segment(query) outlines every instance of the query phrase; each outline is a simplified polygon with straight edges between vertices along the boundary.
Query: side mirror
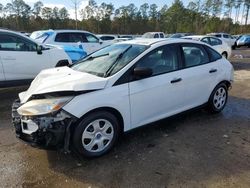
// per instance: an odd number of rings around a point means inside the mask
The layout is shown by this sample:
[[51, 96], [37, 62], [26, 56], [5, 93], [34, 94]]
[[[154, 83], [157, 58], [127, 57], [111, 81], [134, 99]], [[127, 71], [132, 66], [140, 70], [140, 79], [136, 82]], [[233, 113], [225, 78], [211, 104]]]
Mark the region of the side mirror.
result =
[[137, 79], [150, 77], [153, 73], [152, 69], [151, 68], [143, 67], [136, 67], [133, 72], [133, 74], [135, 77]]
[[103, 42], [100, 38], [99, 40], [99, 44], [103, 44]]
[[37, 54], [41, 55], [42, 54], [42, 50], [44, 48], [40, 45], [38, 45], [37, 48]]

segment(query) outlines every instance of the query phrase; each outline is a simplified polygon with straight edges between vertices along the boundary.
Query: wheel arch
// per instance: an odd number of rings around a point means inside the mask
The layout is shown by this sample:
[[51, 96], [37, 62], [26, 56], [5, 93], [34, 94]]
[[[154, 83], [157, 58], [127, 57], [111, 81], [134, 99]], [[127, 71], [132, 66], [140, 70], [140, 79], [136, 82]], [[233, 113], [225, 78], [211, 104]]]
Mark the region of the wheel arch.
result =
[[229, 88], [230, 90], [231, 84], [231, 82], [227, 80], [224, 80], [222, 81], [215, 86], [215, 89], [218, 85], [223, 84], [225, 84], [228, 90]]
[[231, 84], [228, 80], [224, 80], [220, 82], [216, 85], [215, 86], [209, 96], [208, 101], [209, 103], [209, 100], [213, 92], [217, 86], [221, 84], [225, 84], [227, 88], [227, 90], [229, 90], [231, 86]]
[[78, 122], [77, 123], [81, 121], [84, 118], [90, 114], [97, 112], [104, 111], [109, 112], [114, 115], [117, 119], [119, 123], [121, 129], [120, 129], [123, 134], [124, 130], [124, 120], [120, 112], [116, 109], [112, 107], [98, 107], [100, 108], [96, 108], [89, 111], [79, 118]]

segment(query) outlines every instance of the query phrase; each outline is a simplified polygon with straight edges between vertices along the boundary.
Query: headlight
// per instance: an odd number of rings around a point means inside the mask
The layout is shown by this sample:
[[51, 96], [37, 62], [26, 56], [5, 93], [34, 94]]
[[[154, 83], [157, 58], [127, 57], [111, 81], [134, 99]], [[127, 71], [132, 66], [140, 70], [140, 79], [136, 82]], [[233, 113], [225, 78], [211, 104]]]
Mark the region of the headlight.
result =
[[23, 116], [27, 116], [42, 115], [54, 112], [59, 110], [60, 109], [72, 99], [74, 97], [60, 97], [60, 98], [42, 99], [36, 100], [32, 100], [24, 104], [20, 107], [17, 110], [19, 114]]

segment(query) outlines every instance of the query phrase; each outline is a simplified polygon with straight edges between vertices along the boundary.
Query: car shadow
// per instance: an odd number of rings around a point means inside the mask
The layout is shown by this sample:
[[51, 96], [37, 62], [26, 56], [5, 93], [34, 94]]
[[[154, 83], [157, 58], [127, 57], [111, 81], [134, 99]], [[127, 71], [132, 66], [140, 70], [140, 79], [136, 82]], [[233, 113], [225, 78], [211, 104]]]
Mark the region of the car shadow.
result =
[[108, 154], [98, 158], [92, 159], [88, 159], [80, 157], [76, 154], [66, 155], [56, 152], [47, 152], [50, 169], [74, 180], [95, 186], [102, 187], [167, 187], [170, 185], [187, 186], [187, 183], [194, 182], [193, 187], [199, 187], [216, 179], [223, 181], [232, 176], [237, 176], [250, 171], [250, 152], [249, 148], [250, 138], [249, 139], [250, 131], [248, 127], [250, 120], [250, 100], [230, 96], [228, 104], [222, 114], [212, 115], [203, 110], [197, 110], [177, 116], [159, 121], [150, 125], [142, 127], [125, 134], [115, 148]]

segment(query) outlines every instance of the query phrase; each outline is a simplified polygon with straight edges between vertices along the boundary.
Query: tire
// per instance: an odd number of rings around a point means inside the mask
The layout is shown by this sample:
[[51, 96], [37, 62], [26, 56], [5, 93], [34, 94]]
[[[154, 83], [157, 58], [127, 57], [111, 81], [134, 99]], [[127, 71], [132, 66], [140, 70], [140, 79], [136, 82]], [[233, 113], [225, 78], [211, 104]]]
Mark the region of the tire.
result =
[[224, 53], [223, 51], [222, 56], [225, 57], [226, 60], [228, 57], [227, 53], [225, 51]]
[[75, 128], [73, 136], [73, 144], [76, 151], [80, 154], [86, 157], [98, 157], [103, 155], [110, 151], [113, 147], [117, 141], [119, 136], [120, 131], [120, 127], [117, 119], [112, 113], [104, 111], [100, 111], [98, 112], [92, 113], [83, 118], [76, 128]]
[[228, 96], [228, 90], [227, 86], [223, 83], [222, 83], [218, 85], [217, 85], [210, 96], [208, 103], [208, 110], [212, 113], [220, 113], [224, 108], [227, 102]]

